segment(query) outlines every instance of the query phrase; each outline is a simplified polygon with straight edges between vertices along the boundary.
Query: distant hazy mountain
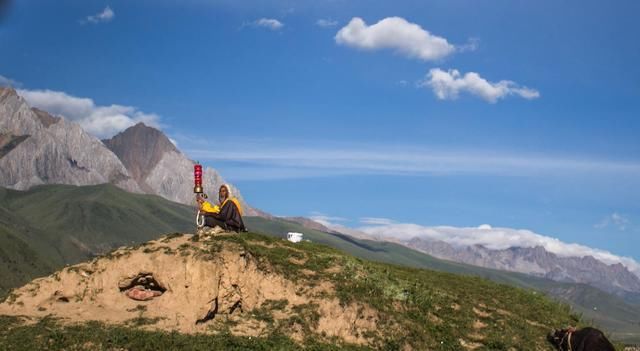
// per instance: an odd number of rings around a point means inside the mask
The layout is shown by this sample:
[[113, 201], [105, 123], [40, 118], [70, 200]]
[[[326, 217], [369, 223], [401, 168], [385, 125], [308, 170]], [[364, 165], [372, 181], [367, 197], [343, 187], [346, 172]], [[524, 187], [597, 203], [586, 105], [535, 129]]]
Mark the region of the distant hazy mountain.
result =
[[579, 257], [562, 257], [550, 252], [539, 246], [530, 248], [518, 247], [513, 247], [501, 250], [492, 250], [481, 245], [463, 246], [458, 247], [442, 241], [426, 239], [416, 237], [403, 243], [407, 246], [439, 258], [460, 262], [483, 267], [520, 272], [563, 282], [584, 283], [597, 287], [603, 290], [621, 295], [626, 292], [640, 293], [640, 279], [621, 264], [608, 265], [591, 256]]
[[106, 183], [112, 183], [128, 191], [141, 192], [138, 184], [129, 175], [127, 170], [118, 159], [101, 141], [85, 132], [79, 125], [61, 118], [54, 117], [43, 111], [30, 108], [25, 101], [12, 88], [0, 88], [0, 185], [9, 188], [23, 190], [35, 185], [48, 184], [91, 185]]

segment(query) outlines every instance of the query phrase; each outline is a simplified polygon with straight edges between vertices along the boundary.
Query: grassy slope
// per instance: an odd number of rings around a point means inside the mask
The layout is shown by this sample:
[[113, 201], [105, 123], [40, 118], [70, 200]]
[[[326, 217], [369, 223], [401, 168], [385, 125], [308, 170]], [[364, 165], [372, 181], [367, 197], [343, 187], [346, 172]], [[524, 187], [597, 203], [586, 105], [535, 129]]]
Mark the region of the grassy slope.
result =
[[104, 185], [81, 187], [57, 185], [35, 187], [28, 191], [17, 191], [0, 188], [0, 272], [0, 295], [6, 294], [8, 288], [18, 286], [38, 276], [44, 275], [64, 265], [79, 262], [122, 245], [148, 241], [163, 233], [179, 231], [191, 231], [194, 225], [192, 219], [193, 211], [186, 206], [170, 202], [156, 196], [128, 193], [112, 185]]
[[[68, 263], [74, 263], [121, 245], [145, 241], [156, 237], [162, 233], [193, 230], [192, 208], [153, 196], [127, 193], [111, 185], [80, 187], [56, 185], [36, 187], [26, 192], [14, 191], [0, 188], [0, 282], [0, 298], [7, 293], [8, 288], [18, 286], [35, 277], [42, 276]], [[297, 224], [282, 220], [269, 220], [248, 216], [245, 221], [250, 229], [281, 237], [288, 231], [304, 232], [307, 239], [334, 247], [357, 257], [407, 266], [482, 277], [498, 282], [547, 292], [552, 295], [569, 301], [577, 311], [606, 329], [616, 331], [615, 336], [629, 341], [640, 342], [639, 306], [627, 304], [620, 299], [585, 285], [559, 283], [522, 274], [488, 269], [437, 259], [397, 244], [356, 239], [346, 236], [338, 236], [307, 229]]]
[[585, 319], [591, 321], [610, 332], [613, 337], [619, 340], [632, 343], [640, 343], [640, 306], [629, 304], [619, 298], [587, 285], [562, 283], [518, 273], [484, 268], [438, 259], [394, 243], [363, 240], [342, 236], [338, 236], [304, 228], [299, 224], [283, 220], [268, 220], [256, 217], [249, 217], [245, 222], [250, 229], [282, 237], [289, 231], [303, 232], [306, 239], [335, 247], [354, 256], [376, 261], [398, 264], [413, 267], [431, 269], [446, 272], [482, 277], [497, 282], [519, 287], [541, 291], [571, 304], [577, 312], [582, 313]]
[[[322, 316], [319, 303], [345, 306], [364, 303], [375, 312], [374, 330], [361, 331], [373, 348], [389, 350], [463, 350], [462, 344], [478, 343], [478, 347], [495, 350], [552, 350], [545, 337], [551, 327], [578, 323], [578, 317], [571, 314], [568, 307], [531, 291], [494, 283], [481, 278], [387, 264], [360, 259], [324, 245], [307, 242], [295, 244], [272, 237], [251, 233], [218, 237], [202, 242], [205, 246], [200, 257], [204, 260], [212, 259], [223, 250], [241, 253], [256, 260], [258, 269], [268, 274], [275, 273], [286, 277], [302, 289], [330, 282], [333, 289], [315, 295], [316, 302], [291, 307], [292, 315], [282, 318], [279, 310], [286, 308], [287, 300], [265, 302], [261, 307], [229, 316], [216, 317], [209, 325], [218, 335], [189, 337], [159, 332], [144, 332], [131, 328], [93, 324], [78, 326], [63, 326], [47, 319], [34, 325], [22, 325], [7, 317], [0, 318], [0, 348], [48, 349], [52, 350], [73, 349], [165, 349], [181, 347], [187, 349], [270, 349], [299, 349], [287, 336], [294, 330], [302, 330], [302, 345], [307, 349], [320, 350], [343, 349], [365, 349], [324, 335], [316, 329]], [[228, 335], [229, 328], [237, 318], [259, 320], [268, 325], [258, 338], [251, 339]], [[365, 319], [366, 312], [360, 312], [358, 319]]]

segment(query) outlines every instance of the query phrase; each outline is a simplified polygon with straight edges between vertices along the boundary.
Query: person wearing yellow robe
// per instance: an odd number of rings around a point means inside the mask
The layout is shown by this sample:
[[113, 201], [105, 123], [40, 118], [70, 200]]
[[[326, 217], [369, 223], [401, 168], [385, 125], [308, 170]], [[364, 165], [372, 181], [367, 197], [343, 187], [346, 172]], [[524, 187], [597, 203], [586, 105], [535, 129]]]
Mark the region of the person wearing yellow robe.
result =
[[231, 188], [228, 184], [223, 184], [219, 189], [219, 205], [211, 205], [206, 199], [206, 195], [197, 197], [201, 212], [204, 214], [205, 226], [214, 228], [217, 226], [224, 230], [228, 230], [238, 232], [246, 230], [242, 217], [243, 211], [242, 207], [238, 199], [232, 195]]

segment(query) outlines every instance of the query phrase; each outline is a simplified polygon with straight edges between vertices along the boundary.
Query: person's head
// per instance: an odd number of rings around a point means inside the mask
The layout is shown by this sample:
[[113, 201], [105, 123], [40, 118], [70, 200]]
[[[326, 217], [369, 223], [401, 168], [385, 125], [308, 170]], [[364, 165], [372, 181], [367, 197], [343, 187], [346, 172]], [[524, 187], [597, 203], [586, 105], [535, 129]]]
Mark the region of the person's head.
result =
[[231, 197], [231, 193], [230, 188], [227, 184], [224, 184], [220, 186], [219, 191], [219, 201], [222, 202], [227, 199]]

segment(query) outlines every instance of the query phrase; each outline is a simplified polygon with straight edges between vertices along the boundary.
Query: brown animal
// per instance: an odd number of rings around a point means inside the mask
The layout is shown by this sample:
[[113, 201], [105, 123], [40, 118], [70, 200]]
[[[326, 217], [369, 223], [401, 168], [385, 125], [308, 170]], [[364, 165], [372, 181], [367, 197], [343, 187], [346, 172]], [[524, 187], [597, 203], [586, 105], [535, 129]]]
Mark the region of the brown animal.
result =
[[548, 335], [548, 340], [560, 351], [615, 351], [614, 347], [606, 337], [603, 332], [597, 329], [589, 327], [578, 330], [572, 327], [566, 329], [556, 330]]

